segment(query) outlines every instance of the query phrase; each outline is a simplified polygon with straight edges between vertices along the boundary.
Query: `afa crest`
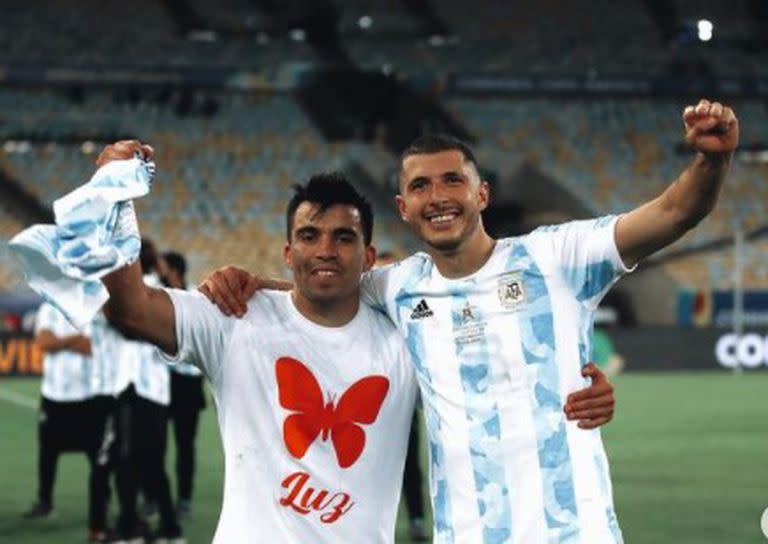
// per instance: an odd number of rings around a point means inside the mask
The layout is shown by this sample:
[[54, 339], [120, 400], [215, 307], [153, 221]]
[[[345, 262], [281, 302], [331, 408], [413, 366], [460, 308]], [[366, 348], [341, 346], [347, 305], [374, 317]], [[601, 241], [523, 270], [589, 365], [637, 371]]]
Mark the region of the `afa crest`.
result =
[[502, 274], [499, 278], [497, 291], [500, 303], [506, 309], [513, 309], [525, 302], [525, 291], [522, 274], [518, 272]]

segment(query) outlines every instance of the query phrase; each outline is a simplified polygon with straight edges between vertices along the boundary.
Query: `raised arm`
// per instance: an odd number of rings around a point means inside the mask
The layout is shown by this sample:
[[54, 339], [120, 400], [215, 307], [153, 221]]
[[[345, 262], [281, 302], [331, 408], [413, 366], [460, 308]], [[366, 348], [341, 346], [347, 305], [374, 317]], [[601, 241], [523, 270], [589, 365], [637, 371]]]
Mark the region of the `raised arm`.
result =
[[[104, 308], [104, 313], [112, 325], [129, 337], [152, 343], [169, 354], [175, 354], [178, 348], [178, 342], [176, 336], [174, 307], [168, 295], [162, 290], [152, 288], [144, 284], [140, 265], [138, 261], [104, 277], [102, 280], [109, 293], [110, 298]], [[95, 163], [100, 167], [113, 160], [129, 159], [137, 152], [148, 158], [152, 157], [153, 151], [151, 147], [135, 140], [125, 140], [105, 147]], [[127, 207], [120, 213], [134, 213], [132, 207]]]
[[109, 322], [129, 338], [145, 341], [154, 344], [168, 354], [175, 354], [178, 349], [178, 341], [176, 336], [174, 308], [169, 296], [163, 290], [152, 288], [144, 284], [140, 265], [138, 261], [104, 277], [102, 281], [109, 291], [110, 297], [104, 308], [104, 312]]
[[616, 226], [615, 239], [620, 256], [627, 266], [632, 266], [645, 257], [677, 240], [709, 214], [717, 200], [739, 139], [739, 123], [733, 111], [720, 103], [701, 100], [698, 105], [686, 107], [683, 114], [686, 141], [697, 152], [693, 161], [661, 195], [621, 217]]

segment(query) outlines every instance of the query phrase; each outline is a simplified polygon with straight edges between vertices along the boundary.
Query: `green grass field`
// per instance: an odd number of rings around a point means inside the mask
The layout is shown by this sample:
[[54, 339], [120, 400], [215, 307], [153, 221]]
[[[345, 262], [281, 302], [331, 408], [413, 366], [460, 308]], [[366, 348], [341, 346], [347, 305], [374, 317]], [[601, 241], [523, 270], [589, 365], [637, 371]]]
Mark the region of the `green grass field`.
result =
[[[760, 514], [768, 505], [768, 430], [765, 401], [768, 390], [768, 374], [672, 373], [668, 374], [630, 374], [615, 379], [618, 403], [616, 418], [603, 432], [611, 464], [617, 513], [628, 544], [743, 544], [765, 542], [759, 527]], [[0, 542], [32, 544], [81, 542], [85, 540], [86, 512], [86, 461], [83, 455], [71, 454], [61, 457], [55, 495], [57, 518], [43, 522], [28, 522], [18, 515], [31, 503], [35, 489], [36, 437], [35, 410], [18, 404], [19, 396], [33, 406], [37, 404], [38, 381], [25, 379], [1, 379], [0, 384], [1, 433], [0, 448]], [[213, 409], [205, 411], [199, 438], [199, 456], [193, 517], [184, 525], [189, 543], [210, 543], [219, 511], [222, 473], [222, 457]], [[398, 528], [398, 543], [407, 543], [406, 527], [402, 514]], [[18, 402], [7, 401], [9, 392]]]

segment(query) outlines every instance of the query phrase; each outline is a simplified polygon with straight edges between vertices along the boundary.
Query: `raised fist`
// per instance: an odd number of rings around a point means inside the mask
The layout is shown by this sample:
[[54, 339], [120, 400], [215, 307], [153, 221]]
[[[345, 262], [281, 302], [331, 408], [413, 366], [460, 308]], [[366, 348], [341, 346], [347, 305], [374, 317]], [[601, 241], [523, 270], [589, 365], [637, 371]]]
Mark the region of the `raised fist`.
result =
[[686, 132], [685, 137], [686, 142], [699, 152], [710, 154], [725, 153], [733, 152], [737, 148], [739, 137], [739, 123], [732, 109], [717, 102], [710, 102], [706, 100], [701, 100], [698, 105], [686, 107], [683, 113], [683, 120]]

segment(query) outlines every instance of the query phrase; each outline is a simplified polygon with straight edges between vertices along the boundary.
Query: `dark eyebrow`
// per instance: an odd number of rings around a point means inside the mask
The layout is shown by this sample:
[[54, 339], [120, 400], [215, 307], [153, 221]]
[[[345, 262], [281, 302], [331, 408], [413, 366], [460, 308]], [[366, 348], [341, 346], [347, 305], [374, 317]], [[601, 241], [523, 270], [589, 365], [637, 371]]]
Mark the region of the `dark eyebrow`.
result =
[[417, 177], [412, 179], [407, 183], [407, 187], [411, 187], [414, 183], [424, 181], [429, 181], [429, 178], [426, 176], [419, 176]]
[[442, 174], [443, 179], [444, 178], [453, 177], [457, 177], [462, 178], [464, 177], [463, 173], [455, 171], [447, 171]]
[[296, 233], [299, 234], [310, 233], [314, 233], [318, 231], [317, 227], [312, 226], [310, 225], [306, 225], [308, 226], [303, 226], [296, 229]]
[[334, 229], [334, 235], [339, 235], [348, 234], [353, 236], [354, 237], [358, 237], [358, 235], [357, 231], [351, 228], [347, 227], [341, 227]]
[[[355, 229], [348, 227], [340, 227], [333, 229], [334, 236], [345, 234], [351, 235], [355, 237], [359, 236], [357, 231]], [[316, 233], [320, 231], [317, 227], [309, 225], [305, 225], [296, 229], [296, 233], [299, 235], [307, 233]]]

